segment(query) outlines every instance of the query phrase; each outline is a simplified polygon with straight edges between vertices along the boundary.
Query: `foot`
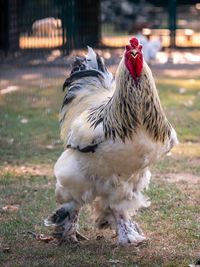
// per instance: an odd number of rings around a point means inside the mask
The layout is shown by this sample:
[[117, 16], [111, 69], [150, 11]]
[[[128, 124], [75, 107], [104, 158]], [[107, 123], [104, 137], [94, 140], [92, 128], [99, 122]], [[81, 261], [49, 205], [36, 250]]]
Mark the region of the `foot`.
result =
[[77, 230], [73, 233], [71, 234], [64, 234], [64, 232], [63, 228], [58, 228], [53, 232], [53, 236], [58, 239], [58, 240], [62, 242], [65, 241], [74, 242], [72, 243], [77, 243], [84, 240], [89, 240], [88, 238], [83, 235]]
[[52, 227], [53, 227], [54, 231], [53, 235], [59, 239], [68, 241], [77, 242], [81, 240], [86, 240], [87, 238], [82, 235], [78, 232], [78, 223], [79, 209], [76, 208], [74, 203], [72, 202], [64, 205], [58, 209], [49, 217], [44, 221], [45, 226]]
[[119, 219], [117, 223], [118, 242], [118, 244], [123, 245], [130, 245], [138, 246], [144, 242], [145, 240], [146, 242], [146, 238], [144, 235], [142, 231], [137, 224], [138, 223], [133, 222], [130, 220]]

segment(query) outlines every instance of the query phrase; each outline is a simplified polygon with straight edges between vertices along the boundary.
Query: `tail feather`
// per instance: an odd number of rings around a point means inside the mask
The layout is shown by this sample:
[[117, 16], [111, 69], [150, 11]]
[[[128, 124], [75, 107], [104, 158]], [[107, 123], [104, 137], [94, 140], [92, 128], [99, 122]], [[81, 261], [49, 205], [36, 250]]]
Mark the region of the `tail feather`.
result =
[[[76, 57], [74, 61], [72, 70], [70, 75], [65, 81], [63, 85], [63, 90], [64, 92], [66, 88], [66, 95], [65, 95], [61, 109], [62, 110], [64, 106], [68, 105], [70, 103], [74, 100], [81, 90], [87, 90], [90, 80], [89, 78], [91, 77], [91, 84], [94, 84], [94, 78], [97, 78], [97, 86], [96, 87], [98, 91], [101, 88], [108, 89], [106, 90], [111, 90], [113, 81], [113, 76], [108, 70], [103, 60], [92, 48], [88, 46], [88, 52], [86, 56], [82, 58], [80, 57]], [[88, 78], [85, 81], [84, 78]], [[91, 93], [95, 92], [93, 90]], [[99, 84], [101, 85], [99, 87], [98, 84]]]
[[88, 50], [88, 52], [86, 56], [85, 55], [85, 59], [87, 64], [87, 68], [90, 69], [98, 69], [98, 63], [97, 65], [96, 55], [97, 55], [91, 47], [87, 46]]
[[[103, 76], [102, 73], [97, 70], [91, 69], [87, 70], [80, 70], [72, 73], [69, 78], [66, 79], [63, 85], [63, 92], [67, 86], [68, 87], [74, 82], [79, 79], [86, 77], [94, 77], [101, 78], [102, 80]], [[72, 91], [72, 88], [68, 88], [71, 89]]]
[[105, 75], [107, 75], [107, 79], [108, 77], [112, 79], [113, 79], [113, 77], [111, 73], [110, 73], [106, 67], [102, 57], [101, 58], [97, 52], [96, 54], [92, 48], [88, 46], [88, 53], [85, 57], [87, 64], [87, 69], [96, 69], [101, 72]]
[[96, 77], [100, 78], [103, 83], [103, 85], [106, 89], [110, 89], [113, 81], [113, 76], [108, 70], [102, 58], [96, 53], [94, 51], [91, 47], [88, 46], [88, 51], [87, 55], [83, 58], [80, 57], [76, 57], [73, 66], [70, 76], [67, 78], [63, 86], [63, 89], [70, 86], [73, 82], [79, 79], [86, 77]]

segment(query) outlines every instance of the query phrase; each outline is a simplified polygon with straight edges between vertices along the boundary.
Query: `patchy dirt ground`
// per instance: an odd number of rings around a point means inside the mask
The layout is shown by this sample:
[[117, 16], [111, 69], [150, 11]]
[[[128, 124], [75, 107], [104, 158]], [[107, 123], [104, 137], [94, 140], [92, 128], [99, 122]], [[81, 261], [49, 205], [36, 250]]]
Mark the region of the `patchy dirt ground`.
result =
[[166, 177], [167, 182], [172, 183], [182, 182], [190, 184], [199, 185], [200, 183], [200, 176], [198, 176], [188, 173], [177, 173], [179, 174], [170, 173], [168, 174], [167, 173], [165, 179]]
[[53, 174], [53, 166], [49, 164], [50, 165], [44, 164], [39, 164], [41, 165], [36, 164], [32, 165], [21, 165], [5, 164], [5, 165], [0, 167], [0, 175], [5, 175], [5, 173], [14, 173], [16, 177], [17, 176], [22, 176], [26, 175], [31, 176], [52, 176]]
[[[7, 173], [14, 173], [16, 177], [17, 176], [22, 176], [26, 175], [31, 176], [39, 176], [37, 177], [44, 176], [53, 176], [53, 164], [51, 164], [47, 165], [47, 164], [22, 165], [4, 164], [6, 165], [0, 167], [0, 175], [4, 175]], [[194, 175], [190, 173], [186, 173], [183, 172], [179, 173], [167, 173], [164, 175], [164, 179], [169, 183], [183, 183], [195, 185], [200, 185], [200, 176]], [[161, 174], [158, 173], [154, 176], [157, 178], [164, 174]]]

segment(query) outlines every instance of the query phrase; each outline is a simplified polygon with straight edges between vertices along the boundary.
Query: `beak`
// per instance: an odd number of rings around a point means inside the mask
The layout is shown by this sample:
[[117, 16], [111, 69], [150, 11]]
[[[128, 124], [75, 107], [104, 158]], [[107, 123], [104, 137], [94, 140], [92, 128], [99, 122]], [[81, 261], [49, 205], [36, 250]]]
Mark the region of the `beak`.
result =
[[135, 58], [137, 57], [138, 53], [139, 52], [135, 49], [134, 48], [131, 52], [132, 57]]

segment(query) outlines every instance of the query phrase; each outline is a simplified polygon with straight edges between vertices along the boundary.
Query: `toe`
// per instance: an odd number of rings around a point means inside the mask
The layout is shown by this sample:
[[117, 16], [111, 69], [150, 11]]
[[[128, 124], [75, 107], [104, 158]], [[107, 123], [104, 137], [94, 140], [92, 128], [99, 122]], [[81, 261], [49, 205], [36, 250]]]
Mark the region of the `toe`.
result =
[[76, 236], [79, 241], [84, 240], [89, 240], [86, 236], [82, 235], [79, 231], [76, 231]]

